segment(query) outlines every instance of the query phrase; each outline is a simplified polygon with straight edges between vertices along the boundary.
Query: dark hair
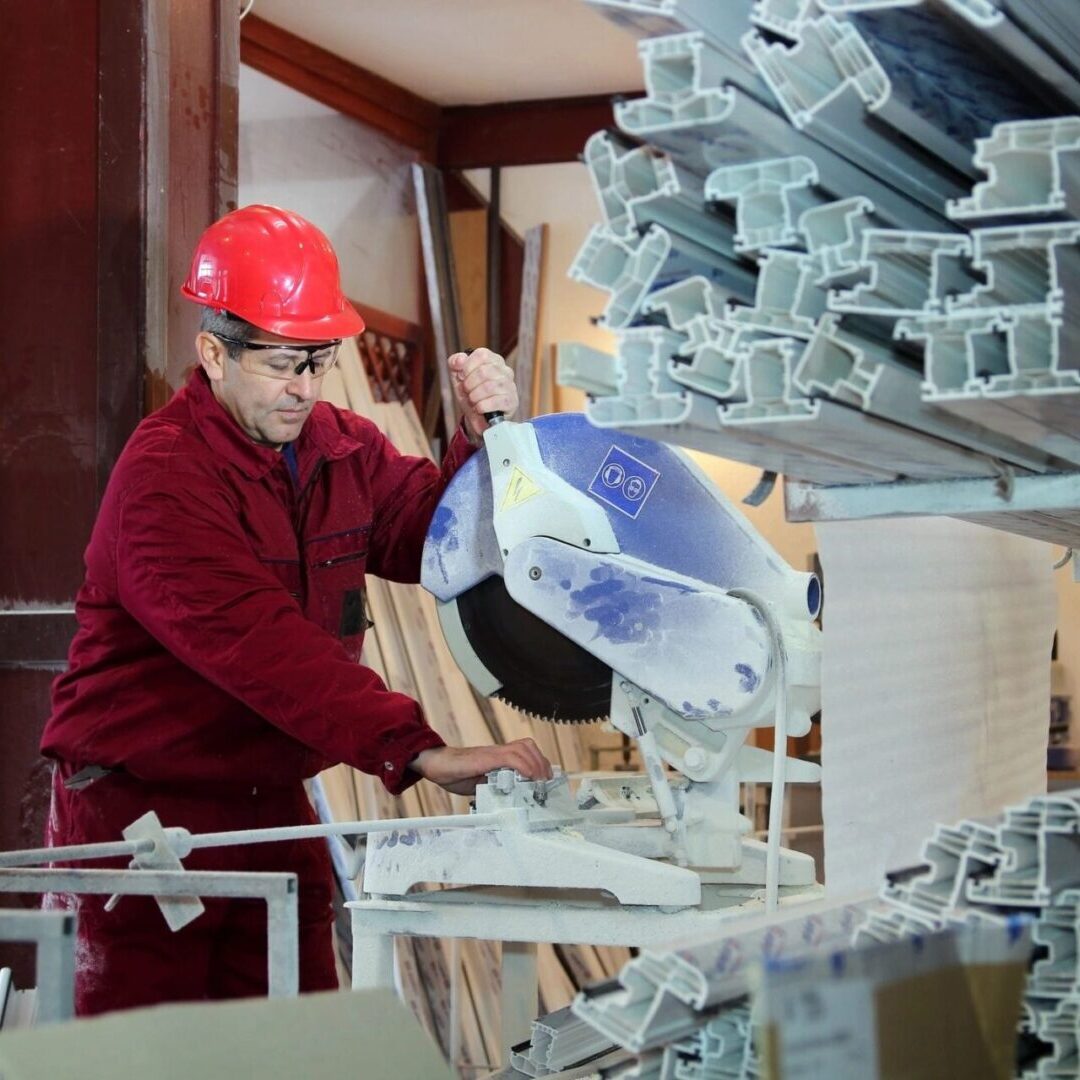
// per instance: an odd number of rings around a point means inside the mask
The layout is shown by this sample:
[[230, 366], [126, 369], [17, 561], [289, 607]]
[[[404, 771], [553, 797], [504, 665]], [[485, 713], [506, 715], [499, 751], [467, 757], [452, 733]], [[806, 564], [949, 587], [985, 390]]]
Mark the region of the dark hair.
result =
[[[250, 341], [258, 328], [224, 309], [218, 309], [203, 305], [201, 319], [200, 330], [211, 334], [220, 335], [240, 341]], [[236, 359], [240, 348], [227, 340], [224, 344], [230, 358]]]

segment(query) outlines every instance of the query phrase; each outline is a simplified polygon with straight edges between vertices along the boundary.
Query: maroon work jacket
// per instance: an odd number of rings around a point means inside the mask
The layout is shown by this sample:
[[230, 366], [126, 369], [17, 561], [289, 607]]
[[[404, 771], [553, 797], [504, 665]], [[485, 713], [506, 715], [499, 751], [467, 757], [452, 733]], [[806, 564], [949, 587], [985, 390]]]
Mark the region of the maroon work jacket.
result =
[[141, 422], [113, 469], [85, 556], [86, 578], [75, 602], [79, 629], [71, 647], [68, 670], [54, 682], [52, 713], [43, 735], [42, 752], [77, 769], [89, 764], [118, 768], [146, 781], [288, 784], [340, 761], [380, 777], [393, 793], [418, 778], [406, 769], [410, 759], [425, 748], [443, 745], [411, 698], [387, 689], [376, 673], [358, 663], [366, 622], [363, 603], [366, 573], [402, 582], [417, 582], [426, 528], [449, 478], [473, 450], [459, 430], [440, 469], [428, 460], [400, 455], [370, 421], [321, 402], [314, 407], [295, 445], [300, 482], [294, 481], [282, 453], [253, 444], [214, 397], [200, 369], [170, 403]]

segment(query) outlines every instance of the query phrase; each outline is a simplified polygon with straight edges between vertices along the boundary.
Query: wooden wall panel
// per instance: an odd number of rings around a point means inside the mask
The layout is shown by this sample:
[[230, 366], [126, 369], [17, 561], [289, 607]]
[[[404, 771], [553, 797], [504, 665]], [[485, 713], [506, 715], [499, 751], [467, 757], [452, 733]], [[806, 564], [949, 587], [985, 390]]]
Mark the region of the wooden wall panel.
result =
[[[0, 423], [0, 849], [40, 845], [48, 795], [48, 766], [36, 753], [54, 676], [63, 669], [74, 626], [72, 603], [82, 577], [82, 554], [109, 471], [144, 408], [144, 387], [153, 368], [164, 388], [170, 371], [169, 340], [190, 354], [193, 312], [168, 301], [184, 272], [195, 235], [235, 198], [236, 114], [239, 30], [233, 0], [37, 0], [33, 3], [4, 3], [0, 42], [5, 94], [0, 124], [5, 166], [0, 172], [0, 272], [9, 377]], [[14, 962], [17, 984], [33, 984], [26, 953], [0, 944], [0, 967]]]
[[[0, 143], [6, 148], [0, 178], [0, 219], [3, 235], [0, 281], [10, 377], [0, 418], [0, 611], [70, 599], [80, 579], [81, 552], [93, 515], [96, 497], [96, 460], [97, 98], [97, 13], [95, 4], [70, 1], [5, 5], [0, 59], [5, 75], [5, 101], [0, 113]], [[45, 664], [0, 664], [0, 848], [40, 843], [45, 784], [37, 748], [54, 670]], [[0, 945], [0, 966], [12, 964], [24, 981], [31, 970], [29, 948]], [[3, 627], [23, 627], [23, 617], [0, 614]]]
[[168, 49], [168, 70], [159, 75], [168, 88], [168, 109], [164, 132], [157, 132], [157, 144], [151, 147], [159, 164], [168, 163], [159, 185], [165, 192], [164, 206], [148, 207], [164, 229], [166, 260], [155, 265], [165, 294], [167, 335], [164, 352], [149, 357], [153, 377], [148, 386], [148, 411], [161, 406], [181, 384], [194, 361], [194, 338], [198, 330], [199, 308], [179, 295], [195, 244], [205, 227], [236, 205], [236, 160], [238, 139], [239, 22], [237, 6], [233, 0], [148, 0], [161, 8], [161, 44]]
[[[9, 380], [0, 420], [0, 539], [0, 608], [69, 597], [79, 581], [81, 546], [75, 536], [86, 533], [95, 505], [95, 373], [97, 184], [97, 14], [93, 3], [55, 2], [5, 5], [5, 33], [0, 36], [0, 62], [4, 66], [5, 101], [0, 113], [0, 145], [6, 147], [0, 177], [0, 221], [4, 222], [0, 286], [5, 316]], [[59, 536], [55, 526], [61, 521], [69, 523]]]

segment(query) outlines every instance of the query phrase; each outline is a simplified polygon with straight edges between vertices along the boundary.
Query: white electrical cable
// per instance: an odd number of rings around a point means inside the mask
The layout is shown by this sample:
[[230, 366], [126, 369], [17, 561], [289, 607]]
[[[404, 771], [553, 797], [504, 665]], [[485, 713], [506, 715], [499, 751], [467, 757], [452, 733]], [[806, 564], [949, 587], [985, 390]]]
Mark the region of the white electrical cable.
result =
[[463, 1059], [462, 1048], [461, 995], [463, 991], [462, 982], [462, 971], [461, 938], [453, 937], [450, 941], [449, 972], [450, 985], [448, 1059], [452, 1069], [457, 1073], [462, 1066]]
[[788, 729], [787, 656], [782, 631], [766, 601], [753, 592], [742, 590], [732, 590], [730, 595], [746, 600], [759, 611], [764, 619], [775, 649], [777, 679], [774, 732], [773, 770], [771, 784], [766, 859], [765, 910], [770, 913], [778, 910], [779, 900], [780, 849], [783, 826], [783, 809], [785, 790]]
[[0, 969], [0, 1029], [3, 1029], [9, 1003], [12, 1001], [12, 996], [14, 989], [12, 982], [12, 969], [5, 967]]
[[777, 911], [779, 902], [779, 868], [786, 775], [788, 705], [786, 679], [786, 656], [782, 638], [777, 629], [776, 639], [778, 647], [778, 680], [774, 734], [774, 754], [767, 841], [765, 906], [767, 912]]
[[239, 15], [239, 20], [242, 21], [246, 17], [253, 7], [255, 0], [247, 0], [246, 4], [241, 11]]

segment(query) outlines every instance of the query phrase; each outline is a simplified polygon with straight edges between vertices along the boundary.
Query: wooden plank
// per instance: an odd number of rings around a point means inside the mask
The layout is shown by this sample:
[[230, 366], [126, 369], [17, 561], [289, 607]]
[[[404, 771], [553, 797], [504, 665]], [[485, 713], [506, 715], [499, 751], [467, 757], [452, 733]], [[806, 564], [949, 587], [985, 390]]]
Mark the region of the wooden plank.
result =
[[502, 311], [500, 286], [502, 273], [501, 268], [501, 249], [499, 233], [501, 222], [500, 210], [501, 204], [501, 170], [497, 167], [489, 169], [489, 202], [487, 210], [486, 289], [487, 298], [487, 324], [484, 340], [499, 352], [503, 354], [501, 329], [502, 321]]
[[569, 773], [579, 773], [585, 770], [585, 757], [579, 733], [584, 725], [560, 723], [548, 724], [554, 732], [564, 770]]
[[[496, 700], [482, 707], [451, 655], [439, 627], [434, 598], [417, 587], [368, 578], [369, 595], [375, 626], [365, 639], [364, 662], [383, 675], [388, 685], [419, 700], [431, 725], [453, 745], [472, 745], [532, 736], [554, 762], [575, 771], [583, 760], [576, 729], [534, 721]], [[462, 942], [460, 983], [463, 1066], [473, 1070], [499, 1060], [498, 992], [501, 966], [495, 942]], [[345, 342], [340, 363], [324, 380], [323, 397], [371, 417], [402, 452], [431, 456], [413, 404], [374, 404], [354, 342]], [[448, 1050], [449, 1046], [450, 951], [446, 943], [419, 940], [398, 944], [399, 971], [415, 1012]], [[538, 954], [539, 994], [546, 1012], [568, 1003], [579, 986], [578, 979], [602, 978], [613, 969], [614, 960], [590, 948], [542, 946]], [[465, 811], [468, 801], [423, 782], [393, 800], [376, 780], [355, 774], [356, 805], [372, 816], [439, 814]]]
[[537, 947], [540, 1016], [567, 1006], [576, 994], [577, 987], [564, 967], [554, 945], [540, 942]]
[[531, 415], [536, 416], [549, 414], [560, 409], [559, 389], [556, 384], [557, 358], [557, 343], [550, 343], [547, 348], [541, 349], [535, 369], [532, 399]]
[[450, 373], [446, 365], [447, 358], [460, 350], [463, 345], [457, 284], [442, 172], [432, 166], [413, 164], [412, 172], [425, 276], [427, 307], [430, 317], [434, 343], [437, 382], [441, 399], [443, 424], [447, 446], [453, 435], [459, 415], [457, 402], [450, 383]]
[[[462, 341], [462, 347], [468, 351], [487, 341], [487, 310], [488, 300], [486, 282], [487, 217], [485, 209], [453, 211], [448, 216], [454, 263], [457, 279]], [[442, 363], [446, 358], [437, 358], [436, 362]]]
[[367, 329], [387, 336], [395, 340], [406, 342], [421, 346], [423, 333], [421, 326], [382, 310], [355, 300], [349, 300], [352, 305], [364, 320]]
[[322, 787], [327, 805], [335, 821], [356, 821], [362, 819], [357, 793], [352, 777], [353, 770], [348, 765], [338, 764], [320, 773], [318, 778]]
[[530, 419], [534, 414], [534, 379], [539, 341], [539, 332], [543, 294], [543, 282], [547, 248], [547, 224], [542, 224], [527, 230], [524, 240], [524, 253], [516, 361], [514, 365], [516, 386], [520, 403], [519, 419]]

